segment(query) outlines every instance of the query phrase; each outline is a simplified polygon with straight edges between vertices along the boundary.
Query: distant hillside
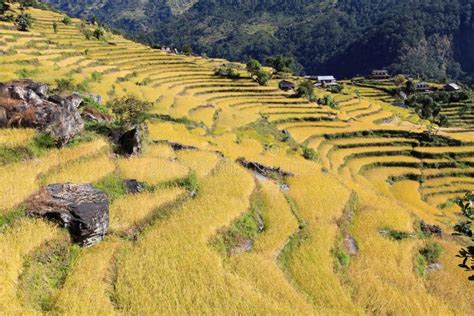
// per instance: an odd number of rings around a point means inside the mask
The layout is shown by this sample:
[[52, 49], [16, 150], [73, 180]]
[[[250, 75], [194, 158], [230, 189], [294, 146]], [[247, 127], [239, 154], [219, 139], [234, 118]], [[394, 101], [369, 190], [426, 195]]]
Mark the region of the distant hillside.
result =
[[252, 1], [184, 0], [178, 1], [88, 0], [79, 2], [75, 0], [45, 0], [69, 13], [83, 17], [96, 16], [102, 21], [147, 41], [180, 47], [191, 45], [195, 52], [238, 60], [246, 59], [252, 56], [264, 60], [268, 55], [281, 54], [293, 56], [297, 62], [296, 70], [302, 70], [306, 73], [333, 73], [339, 76], [350, 76], [366, 73], [372, 69], [385, 67], [393, 71], [441, 79], [445, 77], [471, 79], [474, 72], [474, 35], [473, 0], [456, 0], [452, 1], [434, 0], [357, 0], [323, 1], [294, 0]]

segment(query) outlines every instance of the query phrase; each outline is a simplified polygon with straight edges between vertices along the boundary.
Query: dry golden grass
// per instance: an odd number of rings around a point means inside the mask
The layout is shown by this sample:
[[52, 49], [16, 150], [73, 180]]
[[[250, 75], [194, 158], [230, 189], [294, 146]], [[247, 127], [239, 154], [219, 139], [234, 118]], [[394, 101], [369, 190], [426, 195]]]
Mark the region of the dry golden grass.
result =
[[186, 192], [180, 188], [171, 188], [169, 189], [163, 189], [152, 192], [140, 193], [142, 194], [127, 195], [113, 202], [110, 209], [110, 231], [115, 232], [124, 231], [133, 227], [141, 225], [155, 210], [176, 200], [181, 195]]
[[35, 130], [31, 129], [0, 129], [0, 146], [12, 147], [24, 145], [30, 141], [35, 135]]
[[457, 309], [453, 306], [449, 307], [438, 298], [429, 293], [420, 279], [415, 273], [414, 260], [416, 252], [421, 243], [410, 239], [399, 242], [393, 241], [383, 236], [378, 232], [381, 228], [386, 227], [403, 231], [412, 231], [414, 219], [410, 213], [405, 208], [400, 206], [393, 200], [361, 187], [362, 190], [358, 190], [360, 204], [353, 222], [352, 231], [360, 249], [359, 255], [353, 258], [349, 270], [351, 284], [357, 294], [354, 299], [358, 306], [364, 306], [367, 312], [378, 314], [431, 314], [442, 315], [451, 314]]
[[59, 169], [55, 170], [46, 176], [44, 180], [45, 184], [58, 183], [64, 183], [68, 182], [75, 183], [89, 183], [96, 182], [114, 171], [115, 165], [107, 152], [90, 158], [79, 161], [76, 161], [63, 166]]
[[362, 314], [363, 309], [352, 302], [349, 288], [343, 285], [334, 271], [334, 260], [331, 251], [336, 242], [337, 228], [336, 221], [341, 215], [346, 203], [349, 199], [350, 192], [330, 176], [319, 172], [309, 172], [309, 173], [290, 179], [290, 196], [294, 199], [298, 206], [300, 214], [306, 222], [309, 236], [302, 243], [291, 255], [288, 262], [288, 270], [298, 287], [307, 294], [311, 302], [315, 305], [317, 310], [325, 314], [339, 313], [356, 314]]
[[117, 165], [122, 177], [126, 178], [135, 179], [153, 185], [186, 177], [189, 172], [188, 168], [176, 161], [171, 161], [166, 159], [141, 157], [139, 158], [118, 159]]
[[182, 150], [177, 152], [177, 157], [179, 162], [190, 169], [195, 171], [199, 177], [203, 177], [208, 175], [215, 167], [218, 163], [220, 159], [219, 155], [217, 153], [201, 151], [191, 150]]
[[94, 247], [82, 249], [78, 258], [74, 263], [72, 271], [68, 275], [66, 280], [56, 300], [53, 308], [54, 312], [63, 315], [109, 315], [118, 314], [114, 309], [111, 299], [112, 291], [113, 257], [117, 250], [122, 244], [118, 239], [111, 238]]
[[261, 236], [259, 236], [251, 253], [246, 253], [232, 257], [229, 261], [229, 265], [232, 271], [241, 277], [250, 285], [266, 295], [265, 296], [273, 300], [283, 302], [293, 309], [292, 314], [315, 314], [314, 306], [309, 303], [304, 294], [297, 291], [277, 264], [277, 257], [291, 235], [296, 232], [298, 228], [298, 224], [285, 198], [274, 183], [269, 181], [261, 182], [261, 192], [264, 204], [262, 211], [265, 224], [265, 229]]
[[153, 158], [170, 159], [174, 159], [176, 156], [174, 151], [169, 145], [163, 144], [154, 144], [146, 147], [144, 154], [145, 157]]
[[17, 315], [26, 313], [33, 314], [36, 312], [24, 308], [17, 295], [17, 287], [18, 279], [22, 271], [25, 256], [45, 242], [59, 237], [61, 232], [53, 226], [41, 220], [24, 219], [18, 222], [0, 234], [0, 313], [7, 315]]

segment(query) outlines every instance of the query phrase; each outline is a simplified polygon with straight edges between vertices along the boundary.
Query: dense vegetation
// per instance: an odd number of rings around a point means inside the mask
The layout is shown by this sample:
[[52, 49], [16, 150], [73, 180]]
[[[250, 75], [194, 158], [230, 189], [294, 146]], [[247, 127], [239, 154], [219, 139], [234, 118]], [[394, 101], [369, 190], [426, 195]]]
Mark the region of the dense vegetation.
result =
[[339, 76], [349, 76], [364, 74], [372, 69], [386, 67], [392, 71], [441, 79], [448, 77], [455, 79], [461, 78], [472, 81], [474, 66], [473, 0], [444, 1], [440, 0], [378, 0], [374, 1], [360, 0], [325, 1], [321, 0], [225, 1], [208, 0], [168, 1], [123, 1], [89, 0], [85, 2], [66, 0], [45, 0], [68, 12], [88, 18], [96, 15], [103, 21], [146, 41], [182, 48], [191, 46], [194, 52], [236, 60], [245, 60], [252, 57], [262, 60], [271, 55], [282, 54], [296, 58], [295, 69], [309, 73], [333, 73]]

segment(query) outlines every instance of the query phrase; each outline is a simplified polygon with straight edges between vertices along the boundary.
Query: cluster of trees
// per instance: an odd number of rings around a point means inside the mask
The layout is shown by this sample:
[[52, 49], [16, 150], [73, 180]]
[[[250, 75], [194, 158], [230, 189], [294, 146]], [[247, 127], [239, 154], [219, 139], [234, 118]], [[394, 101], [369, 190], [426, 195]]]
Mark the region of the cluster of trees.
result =
[[246, 67], [247, 70], [250, 74], [253, 80], [260, 84], [261, 86], [267, 85], [268, 81], [272, 78], [272, 73], [263, 70], [262, 67], [261, 63], [257, 60], [253, 59], [250, 59], [247, 64]]
[[436, 91], [425, 93], [416, 93], [416, 84], [410, 80], [406, 82], [404, 90], [409, 96], [405, 103], [408, 106], [415, 109], [416, 113], [423, 119], [427, 119], [436, 123], [441, 126], [445, 126], [450, 123], [445, 115], [439, 115], [444, 105], [452, 103], [467, 101], [470, 97], [466, 91], [456, 91], [452, 92], [442, 91]]

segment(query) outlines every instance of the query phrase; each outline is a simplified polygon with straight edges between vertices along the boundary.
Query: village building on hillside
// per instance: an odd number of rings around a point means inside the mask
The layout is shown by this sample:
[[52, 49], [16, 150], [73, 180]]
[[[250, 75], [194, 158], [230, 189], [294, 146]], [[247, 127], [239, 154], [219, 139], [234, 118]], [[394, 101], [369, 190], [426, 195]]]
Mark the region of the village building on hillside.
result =
[[425, 92], [431, 89], [430, 85], [426, 82], [418, 82], [420, 83], [416, 83], [416, 90], [420, 92]]
[[327, 76], [317, 76], [317, 80], [318, 82], [314, 85], [324, 87], [334, 86], [338, 85], [337, 81], [334, 76], [329, 75]]
[[291, 82], [286, 80], [283, 80], [279, 82], [279, 89], [283, 90], [284, 91], [290, 91], [295, 90], [295, 84]]
[[371, 79], [379, 79], [377, 80], [389, 79], [390, 77], [390, 76], [387, 70], [373, 70], [370, 76], [368, 77]]
[[451, 83], [443, 87], [444, 90], [450, 92], [461, 91], [462, 89], [458, 84], [454, 83]]

